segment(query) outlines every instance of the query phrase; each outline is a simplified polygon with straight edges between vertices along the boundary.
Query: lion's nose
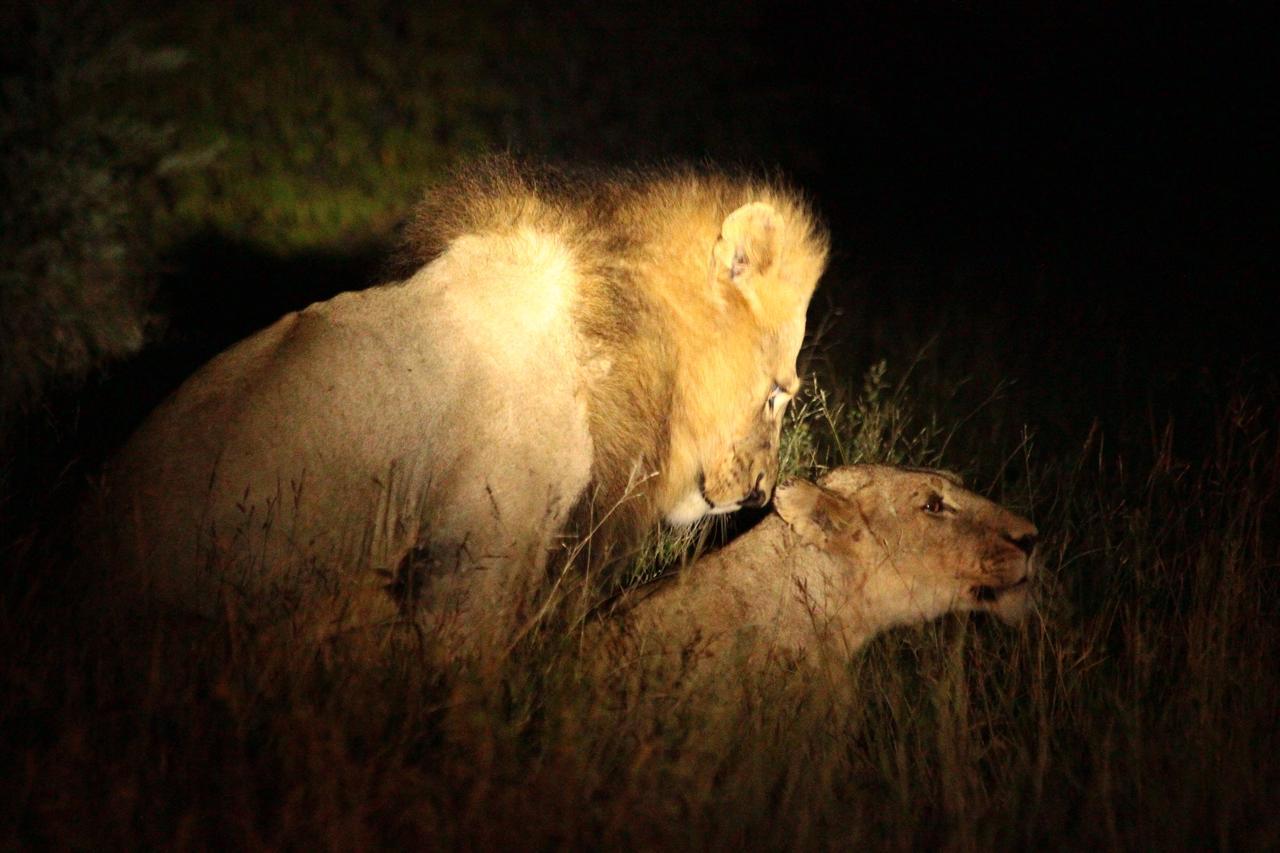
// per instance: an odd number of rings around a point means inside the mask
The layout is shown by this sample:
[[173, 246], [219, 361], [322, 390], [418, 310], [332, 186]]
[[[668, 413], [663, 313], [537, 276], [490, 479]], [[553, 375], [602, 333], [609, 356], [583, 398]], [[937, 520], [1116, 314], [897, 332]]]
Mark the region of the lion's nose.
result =
[[1012, 544], [1029, 557], [1033, 552], [1038, 540], [1037, 535], [1033, 533], [1027, 533], [1015, 536], [1005, 532], [1004, 539]]
[[759, 473], [751, 491], [741, 502], [741, 506], [745, 508], [754, 508], [766, 506], [770, 497], [762, 487], [764, 477], [764, 473]]

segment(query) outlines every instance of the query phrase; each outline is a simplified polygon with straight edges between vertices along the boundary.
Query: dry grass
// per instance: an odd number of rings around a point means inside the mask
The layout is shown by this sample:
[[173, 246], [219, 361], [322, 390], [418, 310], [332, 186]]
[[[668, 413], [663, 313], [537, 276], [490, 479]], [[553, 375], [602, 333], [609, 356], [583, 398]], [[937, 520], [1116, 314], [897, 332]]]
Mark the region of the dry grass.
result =
[[[1039, 460], [1030, 442], [1014, 441], [977, 467], [995, 471], [1013, 446], [1020, 450], [1000, 479], [1006, 502], [1034, 514], [1046, 536], [1040, 610], [1020, 632], [974, 617], [888, 634], [851, 661], [837, 685], [805, 671], [725, 671], [727, 702], [711, 703], [676, 677], [653, 681], [593, 678], [578, 635], [548, 623], [486, 672], [464, 662], [439, 672], [410, 644], [386, 650], [374, 666], [350, 663], [358, 649], [254, 632], [232, 623], [156, 627], [103, 637], [33, 596], [8, 596], [0, 616], [3, 665], [0, 700], [0, 832], [15, 846], [70, 848], [624, 848], [664, 849], [991, 848], [1274, 848], [1280, 841], [1280, 733], [1280, 599], [1275, 506], [1280, 464], [1273, 409], [1239, 396], [1219, 408], [1209, 453], [1194, 463], [1177, 457], [1173, 432], [1157, 429], [1142, 449], [1113, 450], [1099, 429], [1074, 454]], [[785, 453], [792, 471], [872, 458], [931, 464], [949, 438], [933, 412], [911, 410], [912, 391], [877, 365], [856, 394], [813, 389], [796, 409]]]

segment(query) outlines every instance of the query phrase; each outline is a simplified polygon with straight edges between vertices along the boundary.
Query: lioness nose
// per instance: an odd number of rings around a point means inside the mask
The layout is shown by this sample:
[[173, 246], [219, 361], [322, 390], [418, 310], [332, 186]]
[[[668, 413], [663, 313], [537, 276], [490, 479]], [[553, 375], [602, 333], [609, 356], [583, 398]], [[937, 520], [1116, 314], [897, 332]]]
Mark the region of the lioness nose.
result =
[[1038, 539], [1037, 535], [1032, 533], [1026, 533], [1016, 536], [1007, 533], [1003, 535], [1006, 540], [1022, 551], [1028, 556], [1032, 554]]

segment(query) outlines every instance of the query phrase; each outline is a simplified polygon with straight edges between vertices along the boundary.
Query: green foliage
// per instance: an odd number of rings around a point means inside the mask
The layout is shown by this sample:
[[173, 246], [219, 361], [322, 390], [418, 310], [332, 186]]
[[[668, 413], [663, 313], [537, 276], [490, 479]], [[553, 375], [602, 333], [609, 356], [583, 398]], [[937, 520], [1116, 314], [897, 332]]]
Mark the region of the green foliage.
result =
[[0, 414], [32, 401], [51, 380], [80, 378], [106, 361], [135, 353], [144, 342], [154, 281], [149, 265], [153, 246], [151, 231], [158, 203], [157, 167], [171, 146], [167, 127], [118, 108], [120, 90], [161, 79], [184, 61], [180, 52], [143, 50], [129, 33], [114, 32], [92, 13], [66, 20], [36, 6], [12, 25], [10, 39], [23, 38], [15, 68], [0, 81], [0, 147], [6, 154], [0, 166], [0, 257]]
[[829, 467], [861, 463], [906, 464], [925, 466], [936, 464], [945, 443], [945, 436], [936, 413], [919, 413], [911, 401], [908, 369], [896, 382], [891, 381], [888, 362], [883, 358], [869, 367], [864, 375], [860, 392], [849, 401], [838, 384], [832, 392], [821, 384], [816, 375], [809, 377], [804, 393], [788, 416], [788, 430], [782, 445], [781, 461], [783, 473], [811, 473]]
[[501, 33], [484, 14], [434, 5], [415, 6], [370, 0], [336, 7], [303, 7], [291, 4], [173, 4], [161, 10], [126, 2], [110, 9], [79, 3], [21, 4], [3, 14], [6, 54], [14, 57], [0, 85], [0, 142], [5, 152], [0, 187], [7, 202], [0, 214], [0, 413], [36, 400], [51, 380], [79, 379], [110, 360], [133, 354], [164, 318], [151, 313], [158, 258], [192, 235], [208, 234], [279, 257], [313, 249], [330, 252], [385, 239], [426, 184], [457, 158], [493, 145], [510, 99], [481, 60]]
[[182, 147], [204, 161], [204, 167], [174, 177], [176, 227], [182, 230], [205, 229], [284, 253], [383, 238], [426, 185], [458, 157], [493, 145], [504, 95], [480, 61], [492, 35], [478, 17], [440, 4], [402, 4], [371, 0], [337, 6], [281, 4], [181, 4], [150, 20], [151, 37], [189, 46], [191, 61], [182, 73], [149, 100], [155, 113], [176, 122]]

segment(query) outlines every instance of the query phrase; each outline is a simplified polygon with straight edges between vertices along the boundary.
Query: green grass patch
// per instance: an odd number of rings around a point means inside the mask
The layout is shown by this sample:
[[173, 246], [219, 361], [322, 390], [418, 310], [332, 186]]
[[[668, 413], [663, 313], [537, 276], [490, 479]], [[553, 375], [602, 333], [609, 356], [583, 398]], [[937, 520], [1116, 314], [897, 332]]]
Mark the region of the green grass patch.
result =
[[210, 230], [281, 253], [360, 242], [385, 235], [423, 188], [457, 158], [492, 146], [506, 96], [485, 72], [481, 56], [493, 36], [479, 17], [444, 7], [365, 2], [348, 6], [181, 4], [149, 19], [145, 32], [150, 41], [180, 45], [191, 57], [181, 75], [147, 96], [151, 110], [176, 124], [185, 159], [173, 163], [186, 167], [173, 177], [175, 226], [179, 228]]

